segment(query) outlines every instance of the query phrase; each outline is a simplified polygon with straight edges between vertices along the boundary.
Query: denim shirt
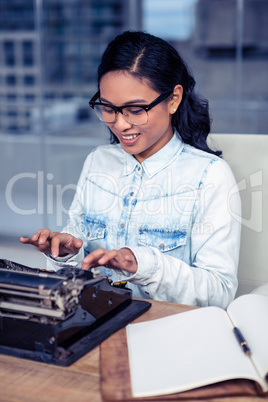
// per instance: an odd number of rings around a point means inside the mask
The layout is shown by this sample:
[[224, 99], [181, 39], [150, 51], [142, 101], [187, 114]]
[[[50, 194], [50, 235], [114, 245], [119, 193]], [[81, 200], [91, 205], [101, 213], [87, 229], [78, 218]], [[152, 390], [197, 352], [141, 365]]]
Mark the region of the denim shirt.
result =
[[[102, 146], [95, 149], [86, 160], [77, 186], [77, 190], [69, 214], [69, 222], [62, 232], [68, 232], [83, 240], [83, 246], [79, 253], [64, 259], [67, 265], [79, 266], [85, 255], [100, 247], [108, 250], [129, 247], [137, 259], [138, 269], [135, 274], [100, 267], [101, 275], [106, 275], [114, 281], [126, 279], [135, 297], [202, 306], [213, 305], [226, 308], [234, 297], [237, 287], [237, 274], [240, 240], [240, 198], [232, 172], [226, 162], [220, 158], [183, 143], [179, 135], [175, 133], [173, 137], [163, 148], [140, 164], [133, 155], [126, 153], [119, 144]], [[62, 262], [49, 260], [49, 268], [58, 269]]]

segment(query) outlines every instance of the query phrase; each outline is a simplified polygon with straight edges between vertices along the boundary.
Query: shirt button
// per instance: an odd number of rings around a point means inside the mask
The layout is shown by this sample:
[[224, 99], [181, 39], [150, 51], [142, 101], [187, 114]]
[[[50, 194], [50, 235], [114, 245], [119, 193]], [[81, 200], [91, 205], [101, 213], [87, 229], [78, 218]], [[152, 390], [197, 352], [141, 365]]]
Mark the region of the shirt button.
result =
[[138, 171], [142, 170], [141, 169], [140, 165], [138, 168]]
[[131, 198], [134, 194], [134, 192], [131, 192], [130, 194]]
[[164, 249], [165, 247], [164, 243], [161, 243], [159, 246], [160, 249]]
[[125, 224], [123, 223], [119, 225], [121, 226], [119, 227], [124, 228], [125, 226]]

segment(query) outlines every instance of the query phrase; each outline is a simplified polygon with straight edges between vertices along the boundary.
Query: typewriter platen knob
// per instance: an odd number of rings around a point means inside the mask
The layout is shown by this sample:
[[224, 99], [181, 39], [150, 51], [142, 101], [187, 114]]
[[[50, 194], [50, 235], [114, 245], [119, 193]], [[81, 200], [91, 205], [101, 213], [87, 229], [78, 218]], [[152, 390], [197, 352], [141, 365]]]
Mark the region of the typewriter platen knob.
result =
[[107, 279], [109, 284], [112, 285], [113, 283], [113, 281], [112, 280], [107, 277], [109, 276], [102, 276], [102, 278]]
[[102, 276], [102, 278], [107, 279], [109, 284], [113, 287], [123, 289], [130, 290], [132, 289], [128, 289], [127, 285], [127, 281], [125, 280], [117, 281], [113, 282], [111, 279], [108, 279], [108, 276]]
[[127, 281], [123, 280], [122, 281], [114, 282], [113, 285], [114, 287], [121, 288], [125, 289], [127, 284]]

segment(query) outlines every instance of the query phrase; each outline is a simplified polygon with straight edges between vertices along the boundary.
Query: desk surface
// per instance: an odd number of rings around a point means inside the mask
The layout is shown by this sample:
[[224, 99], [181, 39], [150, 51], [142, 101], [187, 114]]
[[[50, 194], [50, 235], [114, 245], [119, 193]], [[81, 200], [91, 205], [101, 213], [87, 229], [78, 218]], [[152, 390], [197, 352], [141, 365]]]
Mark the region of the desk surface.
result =
[[[61, 367], [3, 355], [0, 355], [0, 401], [7, 402], [23, 401], [28, 402], [42, 402], [65, 401], [80, 402], [84, 401], [91, 402], [101, 402], [99, 360], [101, 348], [97, 347], [90, 352], [68, 367]], [[138, 318], [135, 322], [149, 320], [162, 317], [191, 309], [192, 307], [176, 304], [162, 302], [152, 301], [152, 307], [142, 316]], [[260, 402], [265, 400], [263, 398], [253, 397], [241, 397], [229, 398], [219, 398], [209, 399], [210, 402]]]

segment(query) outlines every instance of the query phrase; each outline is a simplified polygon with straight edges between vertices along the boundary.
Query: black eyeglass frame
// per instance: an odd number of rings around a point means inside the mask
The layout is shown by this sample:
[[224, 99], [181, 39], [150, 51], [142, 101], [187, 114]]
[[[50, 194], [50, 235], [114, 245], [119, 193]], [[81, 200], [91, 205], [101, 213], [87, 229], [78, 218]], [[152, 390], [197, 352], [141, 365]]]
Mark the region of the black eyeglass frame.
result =
[[[118, 112], [119, 112], [125, 117], [123, 113], [123, 109], [130, 107], [135, 107], [140, 108], [146, 111], [146, 113], [153, 108], [166, 99], [174, 92], [172, 91], [166, 92], [162, 94], [161, 94], [153, 101], [148, 105], [142, 104], [127, 104], [123, 106], [115, 106], [111, 104], [102, 102], [96, 102], [97, 98], [98, 100], [100, 96], [100, 91], [98, 91], [92, 98], [89, 102], [89, 106], [94, 110], [94, 106], [97, 105], [109, 107], [113, 109], [115, 113], [115, 119], [111, 122], [107, 123], [110, 124], [115, 123]], [[147, 118], [147, 122], [142, 124], [136, 124], [131, 122], [132, 124], [137, 125], [143, 125], [147, 123], [148, 119]]]

